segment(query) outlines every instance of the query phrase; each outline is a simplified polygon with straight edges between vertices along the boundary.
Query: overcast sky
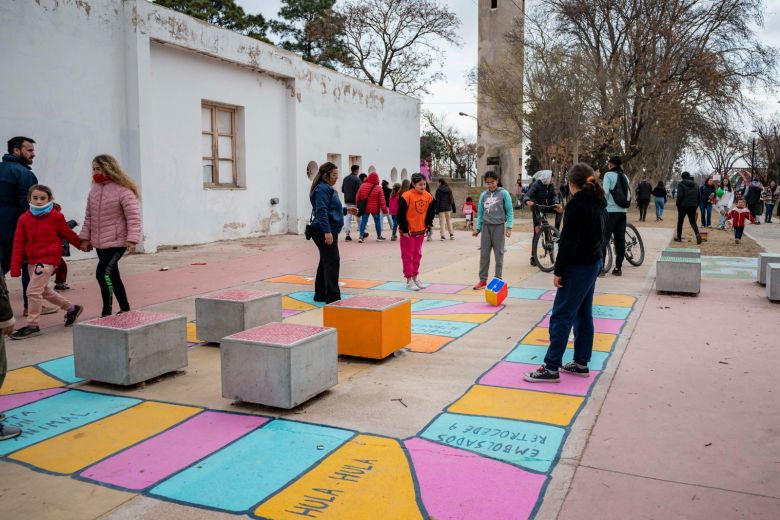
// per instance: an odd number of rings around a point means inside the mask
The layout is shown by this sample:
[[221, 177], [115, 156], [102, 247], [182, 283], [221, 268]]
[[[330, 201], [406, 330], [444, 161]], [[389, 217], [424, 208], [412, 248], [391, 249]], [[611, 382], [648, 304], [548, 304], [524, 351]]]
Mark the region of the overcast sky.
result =
[[[476, 115], [476, 105], [473, 93], [468, 89], [466, 75], [477, 64], [477, 0], [445, 0], [446, 4], [458, 14], [463, 23], [460, 31], [463, 42], [461, 47], [447, 46], [446, 61], [443, 70], [447, 80], [431, 85], [431, 94], [423, 98], [424, 107], [443, 114], [466, 135], [476, 137], [476, 123], [473, 119], [458, 116], [459, 111]], [[766, 12], [764, 27], [759, 34], [764, 43], [780, 49], [780, 0], [765, 0]], [[236, 0], [249, 13], [261, 13], [267, 18], [276, 18], [281, 4], [281, 0]], [[751, 97], [760, 102], [764, 113], [770, 114], [780, 111], [780, 92], [770, 93], [762, 89], [751, 93]], [[529, 6], [534, 0], [527, 0]]]

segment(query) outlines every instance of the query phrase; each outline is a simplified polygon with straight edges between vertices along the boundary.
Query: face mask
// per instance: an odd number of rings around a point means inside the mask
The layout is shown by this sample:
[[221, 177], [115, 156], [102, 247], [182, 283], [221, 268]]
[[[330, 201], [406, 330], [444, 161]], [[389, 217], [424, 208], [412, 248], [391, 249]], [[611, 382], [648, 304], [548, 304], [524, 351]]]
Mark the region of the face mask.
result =
[[109, 176], [104, 173], [99, 173], [97, 174], [93, 174], [93, 181], [97, 183], [102, 183], [110, 181], [111, 179]]
[[35, 216], [41, 216], [46, 214], [50, 212], [53, 208], [53, 201], [51, 201], [44, 205], [40, 206], [30, 205], [30, 212]]

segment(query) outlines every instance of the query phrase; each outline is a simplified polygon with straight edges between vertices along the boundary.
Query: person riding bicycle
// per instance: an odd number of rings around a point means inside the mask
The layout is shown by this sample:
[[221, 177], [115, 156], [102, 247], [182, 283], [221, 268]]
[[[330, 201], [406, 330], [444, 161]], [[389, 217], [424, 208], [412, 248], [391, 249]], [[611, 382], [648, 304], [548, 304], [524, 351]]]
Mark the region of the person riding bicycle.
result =
[[[548, 209], [541, 210], [545, 213], [555, 212], [561, 214], [563, 209], [560, 203], [558, 193], [552, 183], [552, 170], [542, 170], [534, 174], [532, 184], [523, 198], [523, 202], [532, 210], [534, 229], [534, 234], [539, 233], [541, 229], [541, 217], [538, 208], [533, 207], [537, 205], [554, 207], [552, 210]], [[532, 254], [530, 261], [532, 266], [536, 266], [536, 262]]]

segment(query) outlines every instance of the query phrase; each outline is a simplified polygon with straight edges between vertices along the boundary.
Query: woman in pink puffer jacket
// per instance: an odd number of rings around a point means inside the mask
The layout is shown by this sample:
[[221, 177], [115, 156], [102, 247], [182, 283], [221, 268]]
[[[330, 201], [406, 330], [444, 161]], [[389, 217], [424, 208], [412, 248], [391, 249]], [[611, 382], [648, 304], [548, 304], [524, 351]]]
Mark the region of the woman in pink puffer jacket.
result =
[[98, 155], [92, 161], [93, 182], [88, 198], [83, 227], [79, 236], [82, 242], [82, 249], [88, 251], [95, 247], [99, 260], [95, 276], [100, 286], [103, 303], [102, 316], [112, 315], [113, 297], [115, 295], [122, 313], [130, 310], [127, 294], [120, 275], [118, 263], [125, 252], [134, 253], [141, 236], [141, 217], [138, 188], [134, 182], [122, 169], [115, 158], [109, 155]]

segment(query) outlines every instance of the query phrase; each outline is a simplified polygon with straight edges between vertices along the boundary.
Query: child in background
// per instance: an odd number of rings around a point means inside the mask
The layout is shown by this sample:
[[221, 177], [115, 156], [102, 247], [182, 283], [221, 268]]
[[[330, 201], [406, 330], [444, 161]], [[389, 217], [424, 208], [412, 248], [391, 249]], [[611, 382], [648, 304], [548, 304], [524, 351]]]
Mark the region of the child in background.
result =
[[467, 197], [466, 201], [462, 207], [462, 212], [464, 215], [466, 223], [466, 229], [474, 231], [474, 216], [477, 211], [476, 205], [474, 203], [472, 197]]
[[422, 174], [414, 173], [411, 179], [412, 189], [405, 192], [400, 197], [397, 217], [400, 234], [400, 244], [403, 267], [403, 272], [407, 282], [406, 286], [408, 290], [417, 291], [428, 287], [418, 279], [419, 269], [422, 253], [422, 247], [426, 234], [432, 228], [435, 209], [432, 196], [426, 189], [427, 182]]
[[735, 243], [739, 245], [744, 231], [745, 221], [749, 220], [755, 224], [755, 218], [750, 211], [745, 206], [745, 202], [744, 198], [740, 198], [737, 203], [737, 207], [732, 209], [728, 214], [727, 217], [732, 223], [734, 229], [735, 239]]
[[[62, 239], [62, 258], [60, 263], [56, 270], [55, 277], [55, 283], [54, 290], [59, 291], [69, 290], [70, 288], [67, 282], [67, 276], [68, 270], [65, 258], [71, 256], [70, 245], [66, 239]], [[79, 225], [75, 220], [71, 219], [66, 222], [69, 228], [73, 229]], [[55, 202], [54, 207], [56, 211], [62, 212], [61, 206]]]
[[482, 233], [480, 248], [480, 260], [479, 281], [474, 285], [473, 290], [483, 289], [487, 285], [487, 281], [490, 263], [490, 253], [492, 248], [495, 258], [495, 276], [502, 279], [503, 259], [505, 248], [505, 238], [511, 237], [513, 222], [513, 209], [511, 197], [508, 191], [498, 186], [498, 175], [492, 171], [487, 171], [484, 176], [485, 185], [489, 188], [481, 194], [478, 206], [476, 229], [472, 232], [475, 237]]
[[79, 238], [67, 225], [61, 213], [53, 208], [53, 194], [48, 187], [41, 185], [33, 185], [28, 192], [29, 210], [20, 217], [17, 226], [12, 257], [11, 277], [21, 277], [22, 261], [26, 259], [31, 282], [28, 287], [28, 310], [27, 325], [14, 332], [10, 337], [16, 341], [39, 335], [41, 330], [38, 325], [42, 304], [44, 299], [66, 311], [65, 318], [65, 326], [71, 326], [84, 309], [81, 305], [74, 305], [47, 286], [49, 280], [62, 259], [62, 239], [66, 239], [76, 247], [80, 246]]
[[391, 228], [392, 230], [391, 241], [397, 241], [397, 236], [398, 220], [397, 218], [400, 195], [401, 184], [395, 182], [390, 193], [388, 205], [389, 207], [389, 213], [391, 220]]
[[89, 251], [95, 247], [99, 260], [96, 271], [96, 277], [100, 287], [103, 305], [101, 316], [112, 315], [113, 299], [115, 294], [121, 312], [129, 311], [130, 307], [124, 285], [121, 279], [118, 262], [125, 253], [134, 253], [141, 236], [141, 217], [138, 188], [134, 182], [124, 171], [115, 158], [109, 155], [99, 155], [92, 160], [92, 184], [88, 197], [86, 211], [80, 236], [82, 243], [82, 250]]

